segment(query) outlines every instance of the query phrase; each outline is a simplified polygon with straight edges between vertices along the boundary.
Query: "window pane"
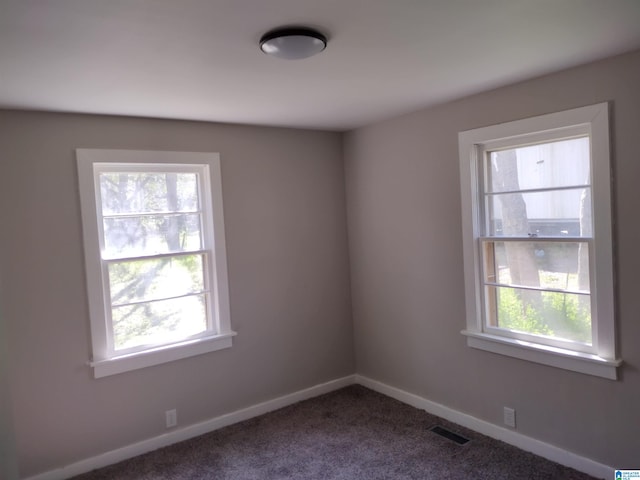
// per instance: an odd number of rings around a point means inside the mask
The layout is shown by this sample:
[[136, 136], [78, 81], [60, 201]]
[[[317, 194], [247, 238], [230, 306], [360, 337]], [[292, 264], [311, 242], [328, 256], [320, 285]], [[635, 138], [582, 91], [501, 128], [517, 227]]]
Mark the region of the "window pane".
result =
[[588, 344], [592, 344], [591, 325], [590, 295], [586, 295], [535, 291], [504, 287], [487, 286], [487, 325], [516, 332], [549, 337], [556, 339]]
[[590, 185], [590, 146], [588, 137], [578, 138], [516, 148], [502, 151], [490, 152], [490, 165], [486, 166], [487, 182], [486, 191], [491, 192], [514, 191], [526, 189], [553, 188], [568, 186]]
[[526, 236], [534, 234], [540, 236], [577, 236], [588, 237], [592, 236], [590, 187], [564, 190], [532, 193], [498, 194], [487, 196], [487, 213], [489, 236]]
[[207, 324], [205, 310], [205, 294], [174, 299], [157, 301], [113, 308], [112, 315], [114, 338], [114, 349], [119, 350], [144, 345], [158, 345], [177, 342], [190, 336], [198, 334], [207, 330]]
[[204, 290], [203, 269], [203, 255], [184, 255], [157, 259], [120, 262], [109, 263], [108, 267], [112, 305], [120, 305], [135, 302], [155, 300], [195, 293], [199, 293]]
[[558, 289], [583, 292], [588, 294], [590, 290], [589, 263], [589, 248], [587, 242], [521, 242], [517, 241], [505, 242], [496, 242], [486, 241], [484, 245], [485, 269], [485, 281], [492, 283], [550, 289]]
[[122, 217], [112, 217], [103, 219], [105, 256], [109, 258], [116, 256], [138, 256], [178, 252], [198, 250], [202, 248], [200, 221], [200, 214], [179, 214], [175, 215], [157, 215]]
[[197, 175], [193, 173], [143, 173], [130, 172], [126, 173], [100, 173], [100, 185], [103, 215], [163, 212], [181, 212], [198, 211], [198, 198]]

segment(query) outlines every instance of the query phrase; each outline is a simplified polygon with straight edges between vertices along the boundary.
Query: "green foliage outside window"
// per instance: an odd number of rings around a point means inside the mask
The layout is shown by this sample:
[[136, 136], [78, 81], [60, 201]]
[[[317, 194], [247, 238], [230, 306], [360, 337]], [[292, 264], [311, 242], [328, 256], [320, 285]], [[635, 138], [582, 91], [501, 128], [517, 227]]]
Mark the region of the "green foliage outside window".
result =
[[498, 317], [499, 327], [525, 333], [560, 338], [572, 341], [590, 344], [592, 342], [590, 309], [587, 302], [586, 306], [581, 300], [588, 300], [589, 297], [555, 292], [540, 292], [541, 301], [535, 305], [522, 299], [516, 289], [508, 288], [501, 288], [498, 297]]

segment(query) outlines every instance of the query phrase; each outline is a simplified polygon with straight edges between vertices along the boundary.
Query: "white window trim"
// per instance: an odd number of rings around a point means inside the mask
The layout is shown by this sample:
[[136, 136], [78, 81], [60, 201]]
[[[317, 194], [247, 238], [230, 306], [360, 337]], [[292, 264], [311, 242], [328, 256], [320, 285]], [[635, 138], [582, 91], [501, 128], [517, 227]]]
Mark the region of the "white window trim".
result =
[[[78, 173], [88, 294], [93, 357], [89, 364], [93, 369], [95, 378], [97, 378], [164, 363], [231, 347], [232, 337], [237, 334], [231, 330], [229, 296], [222, 196], [222, 187], [219, 154], [204, 152], [184, 152], [76, 149]], [[210, 176], [201, 182], [202, 195], [211, 199], [211, 217], [204, 216], [202, 227], [210, 232], [204, 237], [213, 238], [213, 245], [205, 245], [205, 249], [211, 252], [209, 263], [213, 283], [210, 287], [212, 319], [216, 323], [213, 335], [208, 335], [131, 353], [116, 355], [109, 354], [107, 325], [105, 319], [106, 305], [104, 291], [106, 278], [101, 253], [94, 164], [107, 164], [111, 163], [152, 164], [178, 164], [186, 166], [203, 165]]]
[[[609, 129], [608, 117], [609, 107], [608, 102], [566, 111], [480, 128], [459, 133], [464, 271], [465, 275], [466, 329], [461, 332], [467, 336], [467, 344], [471, 347], [555, 367], [611, 379], [617, 379], [617, 368], [623, 362], [616, 357], [615, 332], [613, 263], [613, 246], [612, 242]], [[493, 148], [516, 144], [534, 143], [557, 131], [567, 134], [586, 130], [591, 138], [591, 153], [593, 216], [593, 251], [590, 251], [595, 273], [592, 295], [596, 296], [597, 310], [595, 314], [597, 328], [593, 341], [596, 353], [580, 352], [489, 334], [483, 330], [481, 271], [481, 258], [477, 247], [481, 233], [478, 197], [480, 150], [489, 143]]]

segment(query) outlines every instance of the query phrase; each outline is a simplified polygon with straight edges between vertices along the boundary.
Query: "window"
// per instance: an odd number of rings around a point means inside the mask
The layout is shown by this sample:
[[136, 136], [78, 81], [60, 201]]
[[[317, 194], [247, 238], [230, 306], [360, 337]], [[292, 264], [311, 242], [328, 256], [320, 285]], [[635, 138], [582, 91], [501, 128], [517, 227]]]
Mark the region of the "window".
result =
[[569, 370], [615, 379], [620, 361], [616, 358], [613, 294], [610, 174], [608, 132], [608, 104], [596, 105], [459, 133], [467, 327], [462, 333], [466, 335], [469, 346]]
[[93, 352], [92, 364], [96, 378], [230, 347], [233, 334], [230, 323], [219, 155], [214, 153], [163, 152], [78, 149], [77, 155]]

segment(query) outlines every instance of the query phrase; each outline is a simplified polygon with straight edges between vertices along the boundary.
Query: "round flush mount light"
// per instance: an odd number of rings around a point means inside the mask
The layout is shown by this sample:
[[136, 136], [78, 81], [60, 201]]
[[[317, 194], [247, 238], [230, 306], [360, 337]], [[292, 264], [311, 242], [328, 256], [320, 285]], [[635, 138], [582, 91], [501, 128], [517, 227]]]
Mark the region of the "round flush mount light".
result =
[[293, 60], [307, 58], [321, 52], [326, 48], [327, 42], [327, 38], [317, 31], [309, 28], [280, 28], [267, 33], [260, 39], [260, 47], [263, 52], [269, 55], [284, 59]]

